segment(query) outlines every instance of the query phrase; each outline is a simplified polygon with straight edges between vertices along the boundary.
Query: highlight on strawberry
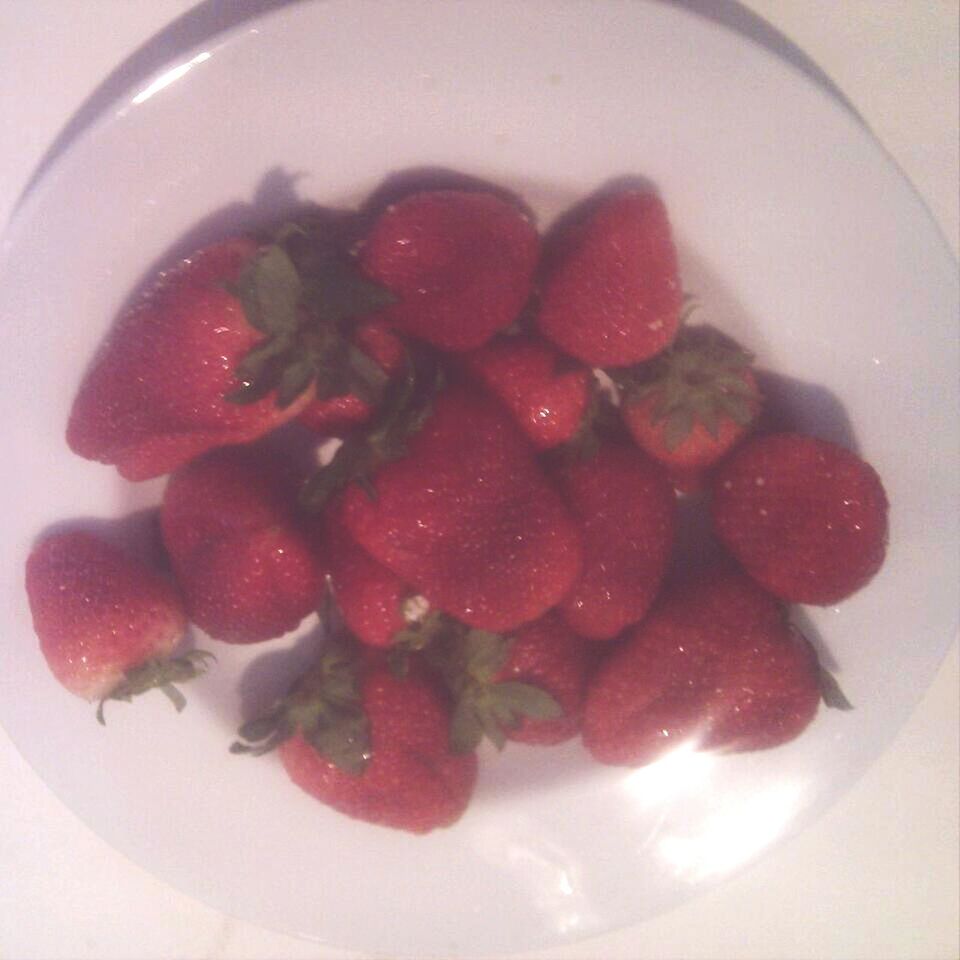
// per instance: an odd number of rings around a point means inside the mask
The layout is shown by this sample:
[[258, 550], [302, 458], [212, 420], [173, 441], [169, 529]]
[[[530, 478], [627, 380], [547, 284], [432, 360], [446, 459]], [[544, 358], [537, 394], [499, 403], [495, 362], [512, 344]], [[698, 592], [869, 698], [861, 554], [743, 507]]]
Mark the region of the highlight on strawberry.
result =
[[[584, 717], [584, 743], [596, 759], [607, 764], [643, 765], [682, 745], [732, 752], [771, 748], [794, 739], [812, 722], [824, 693], [823, 674], [813, 647], [789, 624], [780, 603], [736, 570], [713, 566], [692, 575], [666, 590], [649, 616], [628, 634], [625, 642], [602, 663], [589, 686]], [[832, 682], [829, 687], [830, 704], [849, 708]]]

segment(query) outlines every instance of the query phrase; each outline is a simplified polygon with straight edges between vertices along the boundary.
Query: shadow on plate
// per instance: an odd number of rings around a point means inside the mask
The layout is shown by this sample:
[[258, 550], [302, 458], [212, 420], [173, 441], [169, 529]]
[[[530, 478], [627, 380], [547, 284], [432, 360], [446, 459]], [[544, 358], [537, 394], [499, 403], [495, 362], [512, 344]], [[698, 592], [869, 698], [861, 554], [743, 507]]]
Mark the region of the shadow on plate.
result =
[[45, 528], [35, 538], [34, 545], [52, 535], [76, 531], [82, 531], [95, 536], [128, 555], [155, 569], [169, 571], [169, 564], [163, 547], [159, 525], [159, 512], [155, 507], [123, 512], [118, 518], [80, 517], [56, 521]]
[[[208, 43], [214, 38], [245, 23], [283, 8], [297, 6], [305, 0], [250, 0], [237, 4], [226, 4], [218, 0], [203, 0], [150, 38], [114, 69], [91, 93], [57, 135], [38, 163], [15, 205], [15, 211], [50, 167], [80, 135], [121, 99], [128, 97], [179, 58]], [[855, 117], [863, 122], [855, 108], [819, 66], [781, 32], [736, 0], [657, 0], [662, 4], [677, 7], [740, 35], [790, 64], [835, 99]]]

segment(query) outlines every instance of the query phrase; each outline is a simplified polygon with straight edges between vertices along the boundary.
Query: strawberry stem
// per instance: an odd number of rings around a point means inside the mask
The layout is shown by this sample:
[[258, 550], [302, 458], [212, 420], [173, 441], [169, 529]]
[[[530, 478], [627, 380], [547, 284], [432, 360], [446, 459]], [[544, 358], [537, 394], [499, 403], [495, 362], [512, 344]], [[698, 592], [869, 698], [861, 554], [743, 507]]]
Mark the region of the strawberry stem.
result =
[[238, 730], [239, 739], [230, 746], [230, 753], [258, 756], [270, 751], [289, 738], [299, 734], [322, 756], [347, 773], [360, 776], [372, 756], [369, 726], [360, 698], [358, 642], [343, 625], [329, 583], [319, 611], [326, 636], [324, 646], [316, 663], [294, 683], [287, 695], [275, 704], [266, 714], [245, 723]]
[[828, 708], [846, 711], [854, 709], [853, 705], [846, 696], [841, 688], [839, 683], [835, 676], [821, 664], [819, 668], [819, 681], [821, 696], [824, 703]]
[[432, 411], [434, 398], [443, 385], [445, 376], [442, 364], [433, 352], [422, 346], [406, 346], [403, 371], [387, 383], [378, 411], [366, 431], [347, 438], [330, 461], [307, 480], [300, 494], [301, 505], [309, 512], [318, 512], [333, 494], [353, 482], [358, 482], [373, 501], [378, 495], [369, 477], [380, 465], [406, 455], [408, 440], [421, 429]]
[[101, 725], [105, 725], [104, 708], [107, 701], [114, 700], [128, 702], [134, 697], [153, 689], [158, 689], [170, 700], [178, 713], [186, 706], [186, 699], [175, 685], [195, 678], [205, 672], [210, 661], [216, 660], [215, 654], [202, 650], [192, 650], [179, 657], [148, 660], [125, 672], [124, 677], [99, 703], [95, 716]]

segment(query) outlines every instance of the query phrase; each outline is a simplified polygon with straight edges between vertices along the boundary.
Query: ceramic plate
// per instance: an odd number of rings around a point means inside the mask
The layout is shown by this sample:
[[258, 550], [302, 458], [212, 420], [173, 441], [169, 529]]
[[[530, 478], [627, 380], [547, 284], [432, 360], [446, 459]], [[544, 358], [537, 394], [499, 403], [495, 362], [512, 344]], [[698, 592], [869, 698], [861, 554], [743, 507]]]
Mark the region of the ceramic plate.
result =
[[[406, 955], [517, 950], [595, 934], [654, 914], [731, 874], [834, 801], [881, 751], [923, 693], [957, 629], [957, 412], [956, 268], [921, 203], [863, 126], [804, 77], [743, 39], [677, 8], [658, 3], [331, 2], [290, 5], [193, 51], [119, 102], [71, 146], [31, 191], [3, 240], [0, 291], [6, 469], [0, 719], [29, 761], [65, 802], [116, 848], [186, 892], [247, 920], [356, 949]], [[124, 484], [111, 469], [74, 458], [62, 441], [68, 408], [85, 366], [116, 312], [148, 272], [198, 244], [275, 215], [298, 197], [332, 205], [353, 204], [392, 173], [427, 165], [482, 176], [523, 194], [545, 225], [565, 206], [615, 176], [642, 175], [660, 187], [675, 226], [685, 287], [703, 302], [705, 316], [750, 346], [808, 429], [855, 445], [884, 477], [892, 505], [889, 562], [868, 588], [836, 608], [809, 611], [856, 711], [822, 713], [801, 740], [771, 752], [724, 757], [681, 751], [641, 770], [592, 766], [578, 743], [541, 751], [514, 746], [485, 760], [474, 803], [456, 827], [419, 838], [353, 822], [319, 805], [288, 782], [277, 760], [229, 756], [226, 748], [243, 713], [271, 698], [310, 653], [309, 635], [242, 650], [218, 646], [219, 665], [189, 691], [190, 707], [178, 718], [159, 694], [112, 708], [106, 729], [50, 678], [34, 641], [22, 587], [22, 565], [32, 539], [55, 521], [85, 517], [104, 529], [157, 503], [162, 483]]]

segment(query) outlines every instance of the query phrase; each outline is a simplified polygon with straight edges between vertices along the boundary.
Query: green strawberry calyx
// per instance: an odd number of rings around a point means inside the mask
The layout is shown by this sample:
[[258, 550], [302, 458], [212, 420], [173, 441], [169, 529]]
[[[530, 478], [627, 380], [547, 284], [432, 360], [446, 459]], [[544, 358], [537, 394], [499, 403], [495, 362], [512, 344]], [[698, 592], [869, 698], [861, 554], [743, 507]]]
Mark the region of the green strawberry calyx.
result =
[[372, 756], [369, 723], [361, 702], [360, 679], [360, 661], [357, 642], [343, 627], [328, 587], [321, 612], [325, 633], [324, 647], [314, 665], [296, 681], [288, 694], [276, 703], [267, 713], [242, 725], [238, 732], [239, 739], [230, 746], [230, 753], [260, 756], [299, 733], [323, 757], [342, 770], [353, 775], [361, 775]]
[[603, 371], [593, 371], [587, 382], [588, 397], [586, 406], [578, 428], [569, 439], [544, 453], [545, 460], [558, 466], [573, 463], [589, 461], [595, 457], [605, 439], [611, 439], [622, 433], [622, 426], [618, 410], [606, 386], [598, 377], [606, 376]]
[[107, 701], [131, 702], [132, 698], [153, 689], [159, 689], [170, 701], [178, 713], [186, 707], [186, 699], [176, 685], [193, 679], [205, 672], [210, 661], [217, 660], [212, 653], [201, 650], [192, 650], [178, 657], [149, 659], [126, 671], [123, 678], [99, 703], [95, 716], [101, 725], [105, 725], [104, 708]]
[[821, 664], [819, 668], [819, 685], [822, 702], [829, 708], [847, 711], [854, 709], [853, 705], [845, 695], [836, 677]]
[[514, 641], [512, 637], [470, 627], [439, 611], [431, 611], [421, 622], [398, 635], [398, 644], [411, 643], [414, 649], [422, 650], [424, 658], [441, 679], [453, 702], [450, 733], [450, 749], [457, 754], [473, 752], [486, 736], [499, 750], [505, 746], [508, 732], [520, 725], [524, 718], [539, 720], [556, 719], [563, 715], [563, 709], [553, 696], [538, 686], [517, 680], [497, 679], [507, 660]]
[[352, 341], [352, 327], [358, 318], [377, 312], [395, 300], [391, 293], [363, 276], [354, 258], [332, 241], [321, 228], [308, 222], [287, 224], [278, 231], [273, 242], [261, 247], [228, 290], [240, 300], [246, 321], [265, 337], [246, 354], [234, 372], [240, 386], [224, 398], [235, 404], [254, 403], [274, 392], [277, 407], [286, 408], [314, 383], [318, 400], [350, 393], [371, 404], [378, 403], [389, 378], [382, 368]]
[[622, 404], [626, 407], [652, 401], [648, 415], [652, 423], [661, 427], [664, 446], [671, 453], [683, 443], [697, 424], [701, 424], [712, 438], [718, 439], [721, 422], [726, 418], [745, 428], [754, 420], [759, 410], [759, 395], [749, 376], [753, 357], [736, 343], [711, 327], [704, 325], [683, 328], [672, 345], [655, 357], [629, 368], [607, 371], [620, 391]]
[[353, 482], [359, 483], [372, 499], [376, 499], [376, 492], [370, 479], [374, 471], [383, 464], [406, 455], [408, 440], [423, 427], [433, 408], [433, 401], [445, 382], [444, 370], [436, 354], [424, 345], [406, 345], [402, 369], [386, 384], [377, 412], [364, 430], [346, 438], [329, 462], [317, 470], [307, 481], [301, 491], [300, 500], [302, 507], [309, 512], [319, 511], [333, 494]]

